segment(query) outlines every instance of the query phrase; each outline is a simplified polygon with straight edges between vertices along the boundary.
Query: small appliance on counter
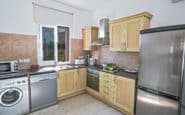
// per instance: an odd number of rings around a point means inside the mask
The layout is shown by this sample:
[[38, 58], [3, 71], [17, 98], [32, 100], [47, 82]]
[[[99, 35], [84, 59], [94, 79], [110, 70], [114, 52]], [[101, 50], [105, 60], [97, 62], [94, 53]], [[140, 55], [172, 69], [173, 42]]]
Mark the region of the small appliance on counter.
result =
[[11, 61], [0, 61], [0, 74], [9, 73], [14, 72], [18, 72], [18, 61], [14, 60], [9, 60]]
[[77, 58], [79, 59], [75, 59], [75, 64], [78, 65], [84, 65], [85, 63], [85, 59], [81, 59]]
[[96, 61], [96, 59], [94, 58], [89, 58], [88, 63], [90, 66], [91, 66], [95, 65]]
[[85, 55], [83, 56], [79, 56], [79, 57], [75, 59], [75, 64], [78, 65], [86, 65], [87, 63], [88, 58], [89, 60], [89, 55]]

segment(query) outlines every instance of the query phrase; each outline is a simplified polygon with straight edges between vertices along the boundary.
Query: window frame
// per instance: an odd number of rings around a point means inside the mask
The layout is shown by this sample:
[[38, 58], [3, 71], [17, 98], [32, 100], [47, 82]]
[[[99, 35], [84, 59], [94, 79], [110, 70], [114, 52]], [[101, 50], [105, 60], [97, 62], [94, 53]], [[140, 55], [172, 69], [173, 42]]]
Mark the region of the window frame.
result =
[[[69, 26], [59, 25], [52, 26], [54, 25], [39, 24], [39, 39], [40, 37], [39, 43], [40, 41], [39, 45], [39, 47], [40, 45], [39, 50], [41, 54], [40, 53], [41, 58], [40, 56], [42, 63], [42, 65], [57, 65], [66, 64], [70, 64], [71, 62], [71, 40], [70, 38], [71, 34], [70, 36], [71, 28]], [[58, 50], [57, 46], [58, 40], [58, 28], [57, 28], [58, 26], [63, 27], [68, 27], [69, 29], [69, 51], [68, 49], [69, 53], [69, 60], [67, 61], [62, 61], [58, 62]], [[44, 27], [53, 28], [54, 30], [54, 60], [48, 61], [49, 60], [44, 60], [43, 53], [43, 43], [42, 28]]]

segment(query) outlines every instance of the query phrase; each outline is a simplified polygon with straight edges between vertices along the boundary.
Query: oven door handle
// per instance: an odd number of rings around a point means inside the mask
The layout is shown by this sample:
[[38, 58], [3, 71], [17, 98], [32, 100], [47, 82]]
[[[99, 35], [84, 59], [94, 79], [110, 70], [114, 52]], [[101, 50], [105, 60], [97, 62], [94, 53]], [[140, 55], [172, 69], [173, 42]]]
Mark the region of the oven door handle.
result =
[[89, 73], [87, 74], [88, 76], [99, 77], [99, 75], [95, 75], [93, 74]]

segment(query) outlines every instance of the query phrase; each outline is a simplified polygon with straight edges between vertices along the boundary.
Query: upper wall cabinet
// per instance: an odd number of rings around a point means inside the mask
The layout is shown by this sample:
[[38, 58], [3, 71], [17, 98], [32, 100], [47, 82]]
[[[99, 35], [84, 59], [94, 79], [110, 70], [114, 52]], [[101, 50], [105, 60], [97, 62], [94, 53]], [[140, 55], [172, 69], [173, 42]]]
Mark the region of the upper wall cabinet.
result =
[[91, 42], [95, 41], [96, 39], [97, 41], [98, 35], [98, 27], [92, 26], [87, 26], [89, 27], [85, 27], [82, 29], [82, 33], [83, 45], [83, 50], [87, 51], [90, 50], [91, 50]]
[[109, 25], [110, 33], [110, 50], [113, 51], [120, 51], [135, 52], [139, 52], [139, 40], [140, 30], [146, 29], [150, 27], [150, 20], [152, 16], [150, 13], [146, 12], [138, 14], [131, 16], [122, 18], [110, 21], [110, 27]]

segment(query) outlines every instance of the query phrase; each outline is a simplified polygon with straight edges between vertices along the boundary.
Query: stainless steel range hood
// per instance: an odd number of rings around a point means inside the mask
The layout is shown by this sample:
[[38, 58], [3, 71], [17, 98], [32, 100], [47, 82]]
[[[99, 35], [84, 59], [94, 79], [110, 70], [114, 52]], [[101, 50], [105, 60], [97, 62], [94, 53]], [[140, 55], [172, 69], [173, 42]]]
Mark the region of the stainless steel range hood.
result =
[[109, 45], [109, 19], [108, 18], [104, 18], [100, 20], [99, 31], [98, 35], [98, 39], [90, 44], [93, 46], [96, 46]]

